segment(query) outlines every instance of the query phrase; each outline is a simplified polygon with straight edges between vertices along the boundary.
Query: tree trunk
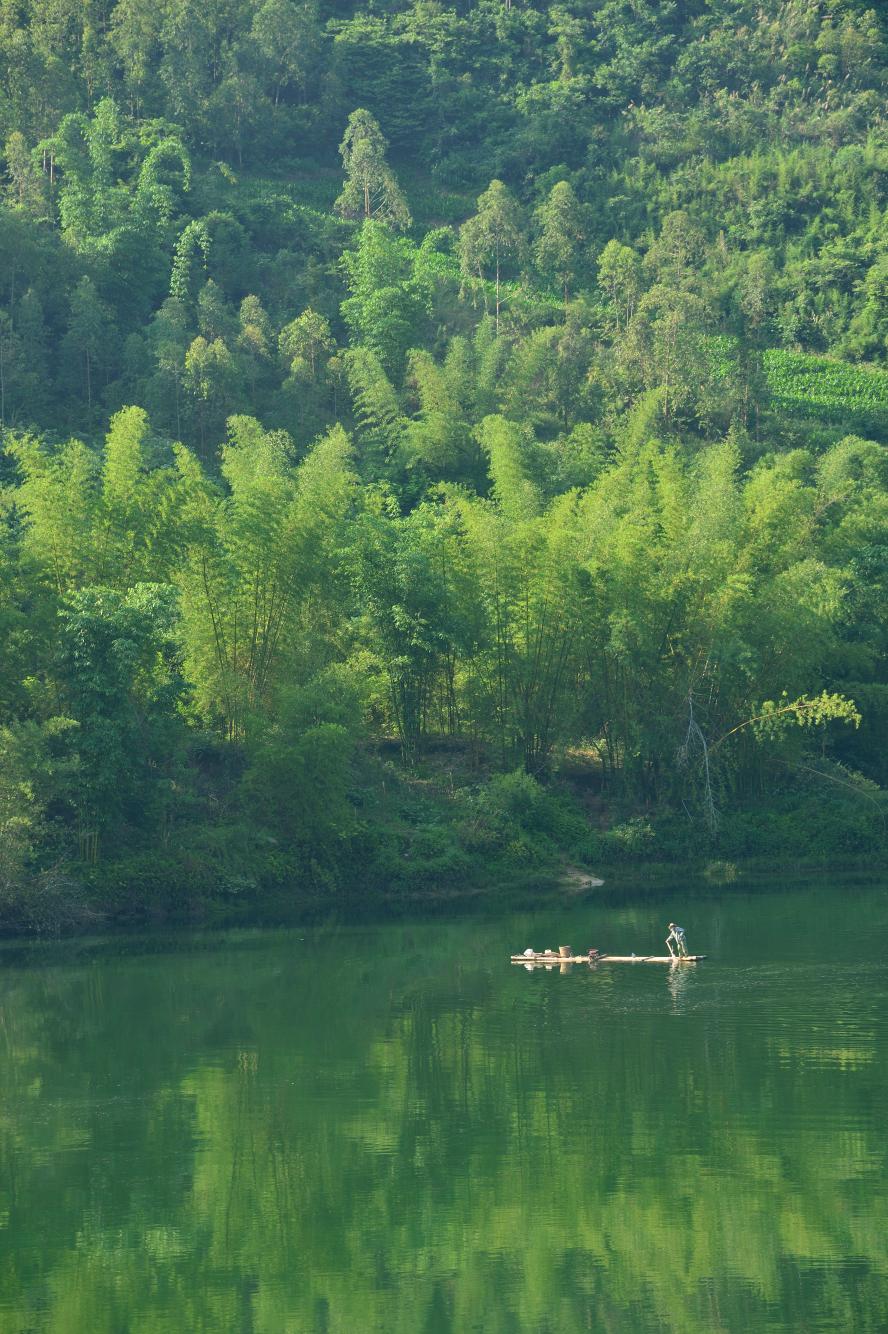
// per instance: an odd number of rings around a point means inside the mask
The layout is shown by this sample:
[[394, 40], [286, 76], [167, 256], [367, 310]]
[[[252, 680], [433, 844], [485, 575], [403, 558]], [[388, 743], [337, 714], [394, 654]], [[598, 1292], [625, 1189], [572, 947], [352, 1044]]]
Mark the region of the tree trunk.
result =
[[497, 337], [499, 335], [500, 313], [500, 263], [499, 248], [497, 245], [496, 262], [496, 275], [495, 284], [496, 288], [495, 311], [495, 325]]

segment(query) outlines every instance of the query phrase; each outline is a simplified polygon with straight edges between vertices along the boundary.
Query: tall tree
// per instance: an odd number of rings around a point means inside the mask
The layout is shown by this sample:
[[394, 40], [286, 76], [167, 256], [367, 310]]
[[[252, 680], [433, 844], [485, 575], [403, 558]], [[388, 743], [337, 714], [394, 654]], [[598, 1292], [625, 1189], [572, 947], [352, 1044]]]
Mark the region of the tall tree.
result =
[[71, 294], [68, 329], [63, 342], [63, 354], [68, 364], [70, 379], [85, 399], [88, 411], [92, 412], [97, 394], [107, 377], [115, 342], [115, 333], [111, 312], [96, 290], [95, 285], [89, 277], [83, 277]]
[[254, 15], [251, 28], [252, 39], [267, 65], [273, 81], [275, 107], [287, 92], [294, 89], [304, 101], [309, 78], [320, 57], [320, 36], [318, 8], [314, 0], [299, 4], [292, 0], [264, 0]]
[[200, 334], [191, 344], [186, 352], [182, 382], [194, 405], [200, 447], [203, 453], [221, 436], [225, 418], [230, 408], [232, 398], [237, 386], [237, 367], [227, 344], [220, 338], [209, 341]]
[[502, 267], [507, 258], [519, 256], [523, 246], [522, 218], [516, 201], [504, 182], [494, 179], [478, 199], [476, 214], [462, 225], [459, 236], [459, 247], [461, 268], [464, 279], [483, 283], [492, 266], [495, 292], [495, 327], [498, 334], [500, 325]]
[[536, 210], [535, 217], [539, 233], [533, 249], [540, 270], [547, 276], [555, 278], [562, 288], [565, 305], [568, 300], [570, 285], [575, 279], [579, 254], [584, 237], [584, 230], [581, 206], [569, 182], [559, 182], [553, 188], [546, 202]]
[[321, 370], [324, 361], [330, 354], [335, 346], [329, 322], [324, 316], [309, 308], [294, 320], [284, 326], [279, 335], [279, 349], [292, 375], [297, 378], [315, 381]]
[[335, 208], [343, 217], [372, 219], [386, 222], [400, 231], [410, 227], [412, 220], [405, 198], [385, 157], [387, 142], [375, 118], [367, 110], [358, 109], [351, 114], [340, 148], [346, 178], [343, 189], [336, 201]]
[[40, 177], [33, 164], [32, 157], [23, 134], [19, 131], [14, 131], [7, 139], [3, 150], [9, 182], [11, 197], [19, 207], [33, 213], [40, 213], [44, 204], [44, 193]]
[[633, 315], [640, 295], [643, 289], [641, 261], [636, 251], [612, 238], [605, 246], [598, 260], [598, 283], [607, 300], [611, 331], [618, 334], [626, 328]]

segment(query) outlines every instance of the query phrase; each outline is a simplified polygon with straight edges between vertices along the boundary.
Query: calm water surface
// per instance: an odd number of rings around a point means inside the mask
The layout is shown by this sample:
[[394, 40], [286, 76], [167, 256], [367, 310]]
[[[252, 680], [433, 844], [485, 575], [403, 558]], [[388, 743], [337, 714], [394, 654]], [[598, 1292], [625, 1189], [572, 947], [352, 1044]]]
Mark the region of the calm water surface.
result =
[[[162, 947], [155, 941], [0, 954], [0, 1334], [131, 1334], [485, 1331], [888, 1331], [888, 896], [885, 886], [786, 892], [772, 891], [609, 911], [600, 907], [500, 920], [249, 934]], [[658, 952], [671, 915], [687, 926], [690, 947], [711, 957], [698, 967], [618, 966], [529, 973], [508, 963], [509, 951], [530, 945]]]

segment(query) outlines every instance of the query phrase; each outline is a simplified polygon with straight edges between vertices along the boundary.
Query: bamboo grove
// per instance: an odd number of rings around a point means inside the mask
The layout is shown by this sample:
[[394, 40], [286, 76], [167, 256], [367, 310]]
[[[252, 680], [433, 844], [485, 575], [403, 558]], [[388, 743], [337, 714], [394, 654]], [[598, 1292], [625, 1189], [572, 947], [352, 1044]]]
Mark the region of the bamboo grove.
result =
[[648, 806], [686, 804], [704, 821], [732, 797], [758, 791], [805, 759], [808, 730], [859, 724], [855, 689], [836, 669], [871, 672], [873, 646], [860, 639], [856, 607], [869, 596], [854, 575], [855, 556], [883, 519], [882, 448], [850, 437], [818, 458], [797, 450], [745, 469], [731, 441], [700, 448], [693, 456], [649, 436], [637, 419], [589, 484], [552, 495], [528, 432], [497, 414], [482, 419], [476, 445], [491, 479], [486, 495], [448, 482], [403, 513], [387, 486], [359, 481], [353, 441], [336, 426], [298, 460], [288, 438], [247, 418], [231, 418], [217, 478], [187, 448], [158, 446], [143, 409], [118, 412], [100, 454], [75, 441], [56, 451], [25, 437], [10, 445], [20, 476], [6, 566], [17, 574], [5, 610], [5, 680], [4, 776], [5, 860], [32, 855], [34, 837], [59, 839], [91, 862], [122, 837], [174, 846], [198, 810], [208, 820], [207, 770], [234, 763], [240, 775], [227, 796], [277, 840], [317, 858], [327, 842], [348, 839], [360, 822], [351, 796], [357, 754], [375, 734], [396, 737], [408, 767], [443, 737], [461, 746], [482, 767], [547, 779], [568, 747], [584, 747], [608, 794]]

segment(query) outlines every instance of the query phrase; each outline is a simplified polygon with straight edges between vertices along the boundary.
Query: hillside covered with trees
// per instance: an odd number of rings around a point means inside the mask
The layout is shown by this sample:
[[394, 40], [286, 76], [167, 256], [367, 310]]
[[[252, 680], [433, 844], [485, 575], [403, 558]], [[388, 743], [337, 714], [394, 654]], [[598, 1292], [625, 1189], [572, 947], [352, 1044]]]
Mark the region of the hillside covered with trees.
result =
[[194, 916], [249, 920], [307, 906], [402, 905], [468, 888], [550, 875], [560, 862], [871, 856], [886, 845], [888, 689], [888, 14], [863, 0], [479, 0], [475, 3], [325, 0], [1, 0], [0, 38], [0, 926], [9, 930]]

